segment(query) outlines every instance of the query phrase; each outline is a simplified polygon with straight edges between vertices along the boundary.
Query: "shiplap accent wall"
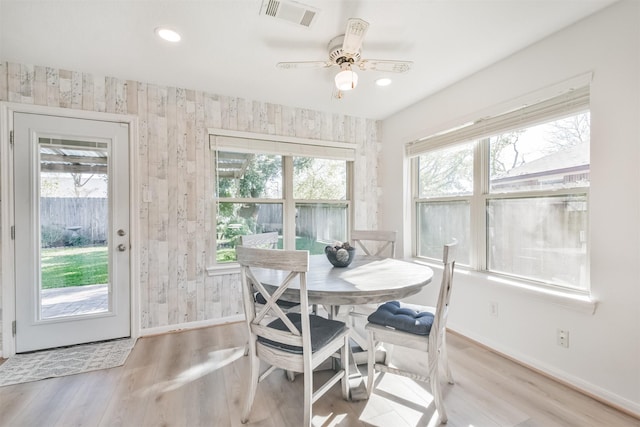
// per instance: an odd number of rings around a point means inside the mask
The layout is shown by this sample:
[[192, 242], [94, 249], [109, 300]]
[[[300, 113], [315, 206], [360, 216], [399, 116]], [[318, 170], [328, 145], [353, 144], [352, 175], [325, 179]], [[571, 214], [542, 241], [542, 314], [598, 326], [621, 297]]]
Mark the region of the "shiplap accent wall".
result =
[[139, 283], [141, 308], [141, 328], [151, 328], [183, 323], [228, 317], [242, 312], [241, 297], [236, 275], [207, 276], [206, 267], [211, 265], [215, 255], [213, 236], [215, 222], [212, 213], [213, 180], [211, 155], [208, 144], [207, 128], [217, 128], [354, 143], [358, 147], [355, 168], [355, 225], [359, 228], [375, 228], [377, 224], [378, 201], [377, 168], [379, 145], [379, 122], [362, 118], [331, 114], [179, 88], [163, 86], [47, 67], [0, 62], [0, 101], [51, 106], [61, 108], [136, 115], [139, 119], [139, 169], [135, 176], [140, 196], [139, 211], [141, 241], [131, 249], [139, 251], [140, 267]]

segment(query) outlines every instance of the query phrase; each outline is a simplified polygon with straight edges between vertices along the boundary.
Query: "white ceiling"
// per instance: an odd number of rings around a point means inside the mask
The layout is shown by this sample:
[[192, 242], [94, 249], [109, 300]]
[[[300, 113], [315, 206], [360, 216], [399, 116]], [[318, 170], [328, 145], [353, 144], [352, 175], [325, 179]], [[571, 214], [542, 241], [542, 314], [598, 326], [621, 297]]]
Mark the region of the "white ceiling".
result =
[[[82, 0], [0, 0], [0, 60], [27, 64], [40, 65], [190, 89], [272, 103], [376, 119], [382, 119], [451, 84], [611, 4], [617, 0], [369, 0], [349, 1], [305, 0], [301, 2], [321, 10], [310, 29], [258, 13], [263, 0], [137, 0], [131, 1]], [[343, 32], [349, 17], [359, 17], [371, 23], [362, 50], [363, 58], [412, 60], [413, 69], [406, 74], [390, 74], [394, 83], [386, 88], [375, 87], [374, 80], [382, 74], [375, 71], [361, 72], [358, 87], [337, 100], [332, 81], [336, 68], [283, 70], [275, 67], [278, 61], [321, 60], [328, 59], [327, 42]], [[156, 38], [154, 28], [165, 24], [179, 30], [184, 39], [176, 45], [171, 45]]]

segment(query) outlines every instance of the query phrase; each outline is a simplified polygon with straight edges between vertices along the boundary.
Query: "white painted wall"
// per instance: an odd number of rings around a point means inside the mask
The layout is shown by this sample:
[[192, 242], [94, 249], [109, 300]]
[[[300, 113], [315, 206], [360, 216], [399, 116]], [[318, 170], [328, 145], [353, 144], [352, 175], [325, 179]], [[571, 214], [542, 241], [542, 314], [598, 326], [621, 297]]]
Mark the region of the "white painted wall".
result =
[[[457, 273], [449, 326], [457, 331], [635, 413], [640, 414], [640, 56], [640, 1], [624, 0], [440, 92], [385, 120], [382, 125], [382, 143], [379, 172], [382, 177], [381, 228], [401, 230], [399, 255], [411, 253], [410, 194], [397, 191], [407, 179], [407, 163], [403, 156], [403, 144], [418, 137], [429, 135], [484, 115], [494, 107], [586, 72], [593, 72], [591, 99], [592, 126], [590, 211], [591, 291], [598, 304], [593, 314], [580, 305], [562, 305], [560, 299], [545, 298], [494, 282], [479, 274], [467, 274], [460, 268]], [[570, 348], [566, 349], [556, 345], [556, 332], [559, 327], [570, 331]], [[418, 297], [425, 303], [435, 301], [434, 285]], [[492, 300], [500, 305], [498, 317], [489, 316], [489, 304]]]

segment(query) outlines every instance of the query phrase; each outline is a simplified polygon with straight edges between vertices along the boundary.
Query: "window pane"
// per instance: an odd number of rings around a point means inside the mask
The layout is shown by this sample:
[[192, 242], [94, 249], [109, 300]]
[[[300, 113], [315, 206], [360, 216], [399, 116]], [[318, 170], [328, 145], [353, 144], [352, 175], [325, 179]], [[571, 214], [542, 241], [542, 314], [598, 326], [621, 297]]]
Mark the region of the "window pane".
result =
[[294, 157], [293, 192], [295, 199], [318, 200], [345, 200], [347, 183], [346, 174], [346, 161], [315, 158], [299, 157]]
[[422, 198], [443, 196], [470, 195], [473, 191], [473, 142], [431, 151], [418, 157], [418, 197]]
[[323, 254], [325, 246], [335, 241], [347, 241], [347, 226], [348, 206], [345, 204], [322, 204], [296, 203], [296, 250], [309, 250], [311, 254]]
[[276, 203], [239, 203], [221, 202], [218, 204], [217, 227], [216, 232], [217, 252], [216, 256], [217, 262], [224, 262], [235, 261], [236, 257], [235, 252], [235, 247], [238, 242], [238, 236], [242, 235], [276, 231], [281, 238], [283, 227], [283, 209], [282, 204]]
[[586, 288], [587, 266], [587, 195], [565, 196], [488, 200], [487, 217], [488, 222], [487, 237], [488, 268], [489, 270], [576, 288]]
[[590, 134], [590, 116], [588, 112], [562, 119], [502, 134], [490, 138], [490, 192], [506, 192], [536, 190], [547, 190], [589, 186], [590, 154], [589, 148]]
[[418, 203], [417, 225], [418, 229], [418, 240], [417, 255], [442, 260], [444, 244], [451, 242], [455, 238], [458, 242], [457, 263], [470, 265], [470, 203], [466, 201], [456, 201], [454, 202], [424, 202]]
[[282, 158], [278, 155], [250, 154], [244, 153], [222, 152], [218, 151], [216, 155], [216, 172], [218, 177], [217, 196], [227, 198], [282, 198]]

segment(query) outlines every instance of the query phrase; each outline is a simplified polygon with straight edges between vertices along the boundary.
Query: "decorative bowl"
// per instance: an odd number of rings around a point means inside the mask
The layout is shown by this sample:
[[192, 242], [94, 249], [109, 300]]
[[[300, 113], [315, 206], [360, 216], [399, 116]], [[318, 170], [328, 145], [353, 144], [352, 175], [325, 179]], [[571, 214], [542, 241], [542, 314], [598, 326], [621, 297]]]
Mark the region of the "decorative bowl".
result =
[[350, 247], [346, 248], [331, 246], [325, 246], [325, 252], [326, 256], [330, 263], [335, 267], [347, 267], [353, 260], [355, 253], [355, 247]]

